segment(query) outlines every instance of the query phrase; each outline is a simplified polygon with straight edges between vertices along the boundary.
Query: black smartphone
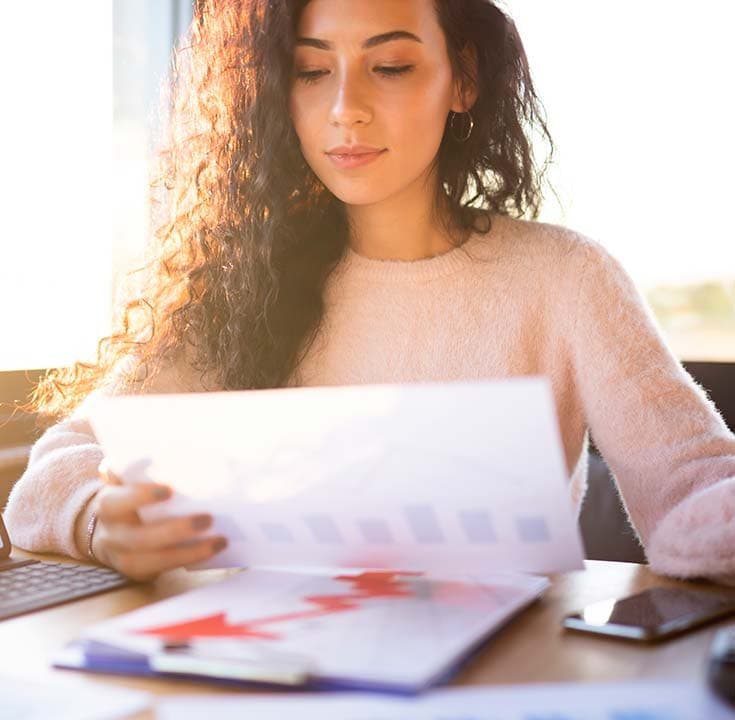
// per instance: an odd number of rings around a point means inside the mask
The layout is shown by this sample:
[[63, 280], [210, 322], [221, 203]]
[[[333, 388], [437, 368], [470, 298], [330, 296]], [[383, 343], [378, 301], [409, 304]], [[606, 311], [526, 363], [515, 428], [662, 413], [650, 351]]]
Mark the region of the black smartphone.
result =
[[654, 642], [678, 635], [707, 623], [735, 613], [735, 593], [729, 594], [677, 588], [653, 588], [625, 598], [602, 601], [587, 606], [579, 612], [567, 616], [562, 623], [566, 629], [645, 642]]

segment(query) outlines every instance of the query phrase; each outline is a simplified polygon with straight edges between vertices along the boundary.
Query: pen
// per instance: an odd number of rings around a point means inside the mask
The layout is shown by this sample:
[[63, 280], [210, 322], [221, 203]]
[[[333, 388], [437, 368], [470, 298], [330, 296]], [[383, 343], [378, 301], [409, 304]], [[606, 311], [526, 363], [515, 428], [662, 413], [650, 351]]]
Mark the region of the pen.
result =
[[166, 642], [162, 650], [152, 655], [149, 659], [150, 668], [157, 672], [191, 675], [293, 686], [303, 686], [311, 676], [310, 663], [307, 659], [254, 645], [228, 640], [196, 640]]

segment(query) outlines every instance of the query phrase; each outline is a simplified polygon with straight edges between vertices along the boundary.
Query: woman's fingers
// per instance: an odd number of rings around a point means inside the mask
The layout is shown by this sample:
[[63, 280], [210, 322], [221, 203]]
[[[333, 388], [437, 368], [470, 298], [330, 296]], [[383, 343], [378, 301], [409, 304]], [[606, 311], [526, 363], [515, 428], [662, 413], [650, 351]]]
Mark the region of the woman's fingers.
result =
[[106, 458], [103, 458], [98, 467], [98, 473], [101, 480], [108, 485], [122, 485], [122, 480], [109, 469], [108, 463]]
[[141, 507], [168, 499], [171, 495], [171, 489], [162, 485], [151, 483], [111, 486], [103, 488], [100, 492], [97, 507], [98, 518], [108, 523], [121, 522], [130, 522], [131, 515], [136, 513]]
[[144, 553], [127, 550], [118, 550], [111, 553], [115, 568], [132, 579], [142, 581], [151, 580], [164, 571], [182, 566], [204, 561], [226, 548], [227, 540], [222, 537], [215, 537], [201, 540], [191, 544]]
[[116, 545], [135, 551], [155, 551], [195, 540], [203, 532], [211, 528], [213, 520], [210, 514], [202, 514], [190, 516], [164, 520], [149, 524], [133, 526], [129, 525], [122, 525], [114, 528], [114, 538], [110, 538]]
[[154, 483], [123, 484], [107, 467], [103, 460], [98, 472], [105, 485], [95, 497], [96, 511], [98, 520], [94, 538], [94, 552], [100, 560], [135, 580], [150, 580], [166, 570], [203, 561], [224, 549], [228, 543], [224, 537], [201, 537], [201, 534], [212, 528], [213, 519], [209, 514], [204, 514], [163, 520], [143, 525], [138, 514], [141, 508], [171, 498], [172, 490], [166, 486]]

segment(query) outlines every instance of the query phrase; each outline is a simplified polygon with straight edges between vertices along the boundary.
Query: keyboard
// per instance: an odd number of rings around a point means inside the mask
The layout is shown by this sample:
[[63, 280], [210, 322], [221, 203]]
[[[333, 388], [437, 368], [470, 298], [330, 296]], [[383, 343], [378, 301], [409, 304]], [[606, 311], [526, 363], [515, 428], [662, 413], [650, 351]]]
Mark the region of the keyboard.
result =
[[122, 587], [133, 583], [130, 579], [108, 568], [95, 566], [30, 560], [10, 560], [0, 563], [0, 620]]

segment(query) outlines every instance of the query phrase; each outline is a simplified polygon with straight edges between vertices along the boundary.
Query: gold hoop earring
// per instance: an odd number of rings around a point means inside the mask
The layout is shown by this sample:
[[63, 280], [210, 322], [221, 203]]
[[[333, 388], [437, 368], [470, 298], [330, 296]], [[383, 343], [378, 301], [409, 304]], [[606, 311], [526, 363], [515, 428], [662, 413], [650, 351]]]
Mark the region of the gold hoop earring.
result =
[[[458, 142], [462, 143], [467, 141], [471, 136], [474, 126], [474, 122], [471, 114], [468, 110], [464, 113], [457, 113], [451, 110], [452, 114], [450, 122], [450, 128], [453, 138]], [[460, 137], [457, 136], [455, 125], [455, 121], [458, 116], [467, 114], [469, 122], [466, 134]]]

